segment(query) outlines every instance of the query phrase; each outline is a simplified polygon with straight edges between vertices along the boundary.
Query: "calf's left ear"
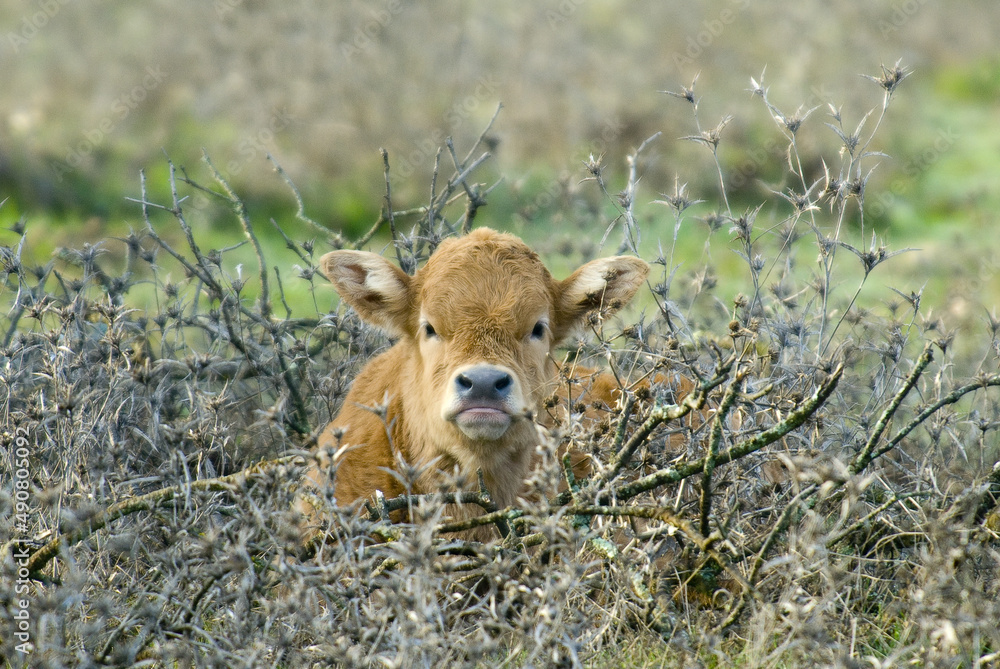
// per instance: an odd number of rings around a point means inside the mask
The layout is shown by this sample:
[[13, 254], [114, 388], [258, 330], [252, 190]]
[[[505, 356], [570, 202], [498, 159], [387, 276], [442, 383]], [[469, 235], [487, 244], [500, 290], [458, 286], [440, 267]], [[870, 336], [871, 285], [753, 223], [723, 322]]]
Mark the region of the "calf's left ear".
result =
[[626, 305], [633, 297], [649, 273], [649, 265], [641, 259], [628, 256], [596, 259], [580, 267], [568, 278], [558, 283], [558, 295], [556, 307], [556, 322], [553, 328], [556, 340], [563, 338], [579, 323], [588, 312], [599, 309], [611, 314]]

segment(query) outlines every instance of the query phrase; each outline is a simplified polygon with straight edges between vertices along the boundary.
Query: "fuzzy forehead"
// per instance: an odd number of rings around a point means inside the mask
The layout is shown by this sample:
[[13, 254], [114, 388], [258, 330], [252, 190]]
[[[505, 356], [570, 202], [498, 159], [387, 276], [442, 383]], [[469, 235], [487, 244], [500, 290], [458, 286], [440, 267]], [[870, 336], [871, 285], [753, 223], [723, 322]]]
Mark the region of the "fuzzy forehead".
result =
[[555, 297], [554, 281], [534, 251], [515, 237], [482, 228], [464, 237], [443, 242], [417, 276], [421, 308], [430, 316], [446, 321], [453, 327], [466, 327], [487, 320], [501, 327], [523, 327], [523, 322], [532, 321], [540, 315], [551, 312]]

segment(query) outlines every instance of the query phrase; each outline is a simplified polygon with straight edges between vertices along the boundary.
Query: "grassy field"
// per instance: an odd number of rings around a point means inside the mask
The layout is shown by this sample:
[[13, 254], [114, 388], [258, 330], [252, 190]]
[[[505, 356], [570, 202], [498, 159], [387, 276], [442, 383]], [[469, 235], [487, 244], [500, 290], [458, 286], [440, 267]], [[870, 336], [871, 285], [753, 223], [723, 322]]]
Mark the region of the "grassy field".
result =
[[[27, 3], [0, 8], [5, 85], [0, 93], [1, 337], [0, 656], [13, 666], [224, 666], [987, 667], [1000, 662], [1000, 439], [999, 243], [991, 233], [1000, 207], [1000, 67], [993, 34], [1000, 8], [988, 1], [856, 4], [745, 2], [567, 2], [485, 7], [468, 2], [289, 4], [220, 0], [146, 5]], [[599, 254], [636, 253], [654, 268], [634, 307], [566, 344], [567, 356], [639, 376], [657, 371], [697, 380], [704, 412], [663, 422], [655, 417], [679, 401], [668, 382], [636, 394], [591, 433], [569, 421], [539, 448], [544, 465], [529, 483], [536, 497], [500, 511], [512, 534], [493, 543], [455, 541], [435, 495], [410, 500], [423, 522], [391, 526], [381, 513], [330, 508], [326, 542], [302, 547], [291, 503], [307, 452], [358, 370], [388, 340], [344, 309], [314, 264], [330, 248], [359, 245], [418, 266], [437, 240], [468, 227], [473, 223], [513, 231], [537, 249], [557, 277]], [[568, 442], [595, 455], [597, 474], [567, 494], [553, 448]], [[386, 183], [380, 147], [387, 149], [394, 231], [386, 217]], [[487, 192], [484, 205], [470, 210], [469, 192]]]
[[[981, 5], [945, 16], [935, 4], [920, 4], [902, 20], [893, 5], [867, 15], [841, 10], [832, 23], [814, 27], [802, 16], [786, 25], [777, 7], [721, 2], [697, 12], [651, 11], [645, 31], [629, 13], [606, 35], [593, 30], [607, 15], [588, 5], [537, 10], [533, 29], [518, 12], [486, 18], [464, 8], [466, 29], [482, 37], [477, 58], [487, 59], [506, 30], [527, 31], [523, 39], [547, 52], [572, 45], [575, 51], [549, 57], [552, 77], [565, 82], [553, 91], [538, 72], [521, 73], [497, 55], [496, 69], [465, 63], [441, 82], [432, 62], [405, 76], [405, 90], [419, 90], [415, 103], [404, 106], [386, 70], [410, 48], [392, 41], [433, 17], [406, 5], [384, 25], [368, 26], [369, 14], [357, 7], [330, 18], [348, 32], [336, 40], [352, 74], [363, 83], [294, 70], [295, 90], [310, 89], [305, 101], [271, 80], [252, 84], [249, 57], [233, 60], [235, 87], [223, 87], [218, 38], [186, 49], [167, 45], [168, 31], [152, 39], [134, 26], [157, 21], [155, 11], [99, 8], [85, 14], [68, 4], [28, 41], [12, 43], [7, 55], [17, 64], [2, 102], [7, 121], [0, 138], [9, 148], [0, 167], [1, 223], [7, 228], [22, 217], [30, 224], [26, 253], [37, 260], [49, 257], [58, 247], [98, 242], [141, 225], [136, 205], [139, 169], [145, 170], [151, 193], [167, 197], [164, 149], [176, 164], [204, 178], [200, 160], [203, 147], [244, 198], [263, 229], [270, 217], [295, 227], [291, 195], [264, 157], [271, 151], [302, 190], [309, 214], [328, 228], [355, 236], [372, 224], [381, 206], [382, 177], [378, 146], [390, 150], [397, 201], [402, 207], [423, 203], [435, 152], [447, 135], [468, 142], [502, 101], [505, 105], [495, 127], [496, 157], [483, 179], [503, 179], [480, 218], [484, 224], [517, 231], [536, 241], [579, 233], [579, 213], [561, 207], [586, 175], [582, 163], [590, 153], [604, 155], [610, 190], [620, 189], [627, 175], [623, 159], [653, 132], [663, 133], [644, 155], [640, 196], [652, 201], [680, 179], [707, 215], [719, 203], [714, 164], [701, 148], [676, 139], [695, 131], [684, 109], [657, 91], [679, 88], [698, 76], [704, 123], [713, 125], [725, 114], [735, 115], [718, 153], [739, 206], [756, 206], [782, 185], [782, 139], [765, 108], [747, 95], [750, 79], [768, 66], [767, 82], [784, 113], [819, 107], [805, 122], [803, 147], [809, 179], [822, 176], [818, 156], [836, 151], [837, 136], [825, 128], [828, 103], [841, 107], [852, 124], [877, 103], [878, 92], [857, 77], [901, 57], [914, 73], [887, 119], [876, 149], [885, 153], [872, 174], [868, 196], [870, 226], [888, 246], [920, 248], [889, 267], [895, 284], [926, 291], [928, 302], [968, 320], [981, 306], [969, 297], [996, 294], [998, 249], [984, 230], [997, 208], [997, 99], [1000, 65], [971, 26], [962, 52], [954, 52], [946, 36], [993, 6]], [[64, 85], [77, 61], [61, 51], [70, 33], [87, 30], [96, 14], [123, 32], [120, 47], [90, 52], [85, 81]], [[783, 58], [749, 33], [765, 25], [773, 40], [787, 39], [792, 27], [849, 37], [857, 50], [838, 49], [836, 59], [824, 59], [819, 48]], [[239, 5], [204, 20], [234, 34], [289, 20], [284, 11], [260, 16]], [[204, 223], [205, 245], [221, 248], [231, 243], [231, 221], [223, 211]], [[316, 106], [268, 118], [256, 85], [269, 92], [262, 98]], [[684, 259], [700, 255], [704, 236], [686, 228], [678, 237]], [[378, 40], [354, 55], [351, 27], [378, 31]], [[292, 48], [254, 77], [277, 76], [273, 69], [296, 58]], [[734, 17], [718, 38], [710, 34], [726, 10]], [[133, 68], [136, 61], [166, 72], [160, 79]], [[598, 228], [615, 215], [611, 206], [591, 218]], [[200, 16], [195, 13], [167, 24], [178, 30]], [[581, 88], [576, 106], [566, 97], [571, 81]], [[280, 238], [262, 229], [263, 243], [281, 245]], [[229, 114], [204, 110], [206, 96]], [[496, 81], [484, 86], [475, 73], [488, 72]], [[855, 224], [853, 243], [869, 243]], [[195, 196], [189, 206], [204, 208], [207, 198]], [[617, 67], [630, 76], [620, 82], [611, 73]], [[198, 77], [186, 74], [196, 56]], [[22, 15], [9, 8], [8, 25]], [[315, 37], [306, 32], [301, 50]]]

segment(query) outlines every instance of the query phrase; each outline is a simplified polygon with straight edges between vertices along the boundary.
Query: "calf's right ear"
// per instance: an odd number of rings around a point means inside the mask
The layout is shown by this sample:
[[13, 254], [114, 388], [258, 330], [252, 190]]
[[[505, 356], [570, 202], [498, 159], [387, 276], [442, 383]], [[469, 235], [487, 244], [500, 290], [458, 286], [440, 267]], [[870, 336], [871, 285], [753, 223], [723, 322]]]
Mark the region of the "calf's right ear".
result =
[[411, 278], [403, 271], [379, 255], [368, 252], [348, 250], [338, 250], [326, 254], [320, 258], [319, 269], [331, 282], [341, 297], [367, 322], [383, 329], [392, 336], [401, 337], [409, 332], [411, 296]]

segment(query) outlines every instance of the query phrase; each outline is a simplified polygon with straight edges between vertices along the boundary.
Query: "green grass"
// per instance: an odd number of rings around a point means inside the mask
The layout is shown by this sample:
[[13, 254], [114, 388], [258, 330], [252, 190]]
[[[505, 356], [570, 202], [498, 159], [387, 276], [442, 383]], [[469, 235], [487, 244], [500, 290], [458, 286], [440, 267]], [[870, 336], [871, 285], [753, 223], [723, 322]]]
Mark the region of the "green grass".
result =
[[[985, 333], [987, 315], [1000, 298], [1000, 248], [988, 233], [1000, 201], [994, 185], [1000, 181], [1000, 126], [995, 125], [996, 103], [988, 92], [996, 83], [997, 67], [986, 60], [969, 69], [943, 66], [939, 72], [916, 73], [901, 87], [900, 98], [889, 111], [885, 143], [875, 147], [892, 155], [879, 161], [867, 194], [868, 209], [874, 212], [863, 235], [856, 222], [841, 238], [860, 248], [868, 248], [872, 227], [888, 249], [914, 248], [875, 270], [861, 294], [865, 299], [885, 303], [899, 300], [890, 287], [908, 293], [922, 291], [924, 313], [945, 315], [954, 329]], [[581, 165], [568, 173], [547, 167], [543, 156], [539, 164], [493, 172], [488, 179], [503, 179], [477, 217], [477, 224], [513, 231], [542, 253], [557, 277], [566, 275], [587, 256], [614, 252], [621, 239], [620, 225], [612, 231], [603, 249], [598, 248], [600, 232], [621, 213], [592, 183], [581, 183], [586, 174]], [[46, 208], [29, 193], [17, 193], [0, 208], [0, 227], [10, 227], [22, 219], [29, 225], [25, 254], [29, 262], [46, 263], [61, 248], [99, 242], [111, 259], [124, 260], [124, 245], [113, 239], [144, 227], [138, 205], [125, 199], [139, 197], [137, 168], [131, 158], [133, 147], [115, 145], [99, 173], [67, 179], [62, 186], [71, 190], [60, 199], [74, 206]], [[693, 277], [709, 268], [719, 284], [713, 292], [720, 308], [731, 308], [733, 298], [746, 291], [746, 265], [734, 252], [727, 226], [711, 234], [698, 219], [719, 210], [719, 197], [710, 160], [674, 138], [662, 136], [655, 144], [662, 163], [674, 154], [695, 156], [678, 178], [694, 177], [689, 197], [707, 201], [688, 210], [671, 253], [677, 269], [670, 296], [684, 307], [689, 306]], [[295, 204], [285, 184], [273, 173], [265, 188], [248, 188], [239, 173], [233, 185], [245, 201], [269, 262], [281, 270], [286, 300], [294, 312], [312, 308], [312, 296], [292, 268], [302, 262], [287, 249], [269, 221], [276, 220], [290, 234], [301, 237], [304, 224], [294, 218]], [[297, 183], [306, 205], [306, 214], [333, 231], [354, 237], [372, 224], [384, 202], [371, 195], [371, 182], [382, 176], [358, 174], [330, 183], [320, 174]], [[205, 250], [229, 248], [245, 239], [234, 214], [204, 194], [195, 192], [184, 203], [198, 243]], [[661, 249], [670, 257], [675, 222], [666, 208], [648, 204], [674, 185], [643, 180], [637, 199], [645, 258], [655, 258]], [[775, 146], [781, 139], [771, 120], [759, 110], [748, 118], [748, 133], [723, 154], [726, 175], [747, 175], [746, 151], [754, 145]], [[782, 187], [772, 159], [731, 194], [733, 211], [738, 213], [773, 197], [766, 187]], [[149, 199], [169, 206], [168, 164], [161, 155], [143, 164]], [[255, 297], [257, 262], [248, 244], [224, 253], [224, 268], [235, 277], [237, 264], [249, 280], [243, 295]], [[422, 205], [426, 197], [408, 181], [394, 175], [396, 209]], [[862, 275], [856, 258], [845, 252], [838, 259], [841, 292], [851, 295], [857, 286], [849, 277]], [[622, 155], [605, 157], [609, 193], [614, 196], [626, 177]], [[183, 239], [173, 219], [153, 213], [157, 233], [178, 245]], [[175, 163], [202, 184], [212, 185], [200, 160], [189, 146], [189, 161]], [[781, 208], [768, 206], [757, 230], [780, 225]], [[152, 291], [132, 290], [128, 299], [139, 308], [151, 307]], [[824, 109], [809, 118], [812, 136], [833, 135], [822, 127]], [[804, 276], [817, 270], [811, 257], [801, 257], [798, 271]], [[331, 307], [337, 303], [333, 292], [321, 286], [317, 296]], [[369, 246], [381, 250], [388, 244], [387, 228]], [[276, 285], [272, 291], [277, 313], [283, 314]], [[319, 238], [315, 258], [327, 250]], [[398, 226], [405, 231], [412, 222], [402, 218]], [[226, 138], [225, 126], [213, 131]], [[712, 305], [699, 297], [701, 307]]]

